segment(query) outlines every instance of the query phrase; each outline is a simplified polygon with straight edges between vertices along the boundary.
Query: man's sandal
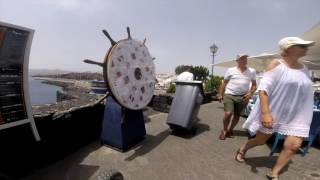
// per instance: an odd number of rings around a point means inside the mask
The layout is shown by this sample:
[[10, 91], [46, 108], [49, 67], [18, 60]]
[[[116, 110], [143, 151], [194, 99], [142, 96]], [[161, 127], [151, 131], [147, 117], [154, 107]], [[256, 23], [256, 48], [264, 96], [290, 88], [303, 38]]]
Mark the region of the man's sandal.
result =
[[235, 160], [240, 163], [241, 163], [245, 162], [245, 158], [243, 157], [245, 157], [245, 153], [247, 152], [243, 151], [240, 151], [242, 150], [238, 149], [235, 156]]
[[269, 180], [279, 180], [279, 177], [276, 175], [266, 174], [266, 176], [268, 179]]
[[219, 136], [220, 141], [221, 140], [225, 140], [226, 138], [226, 133], [222, 130]]
[[227, 131], [226, 133], [226, 137], [229, 138], [234, 138], [234, 134], [233, 131]]

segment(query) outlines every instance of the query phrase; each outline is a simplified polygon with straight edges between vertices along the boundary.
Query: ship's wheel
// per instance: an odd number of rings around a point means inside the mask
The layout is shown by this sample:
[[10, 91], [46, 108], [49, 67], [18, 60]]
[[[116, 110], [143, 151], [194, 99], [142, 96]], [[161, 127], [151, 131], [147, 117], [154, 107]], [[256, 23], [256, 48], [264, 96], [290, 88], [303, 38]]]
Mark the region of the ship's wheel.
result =
[[110, 41], [112, 45], [107, 52], [103, 63], [95, 62], [91, 60], [85, 60], [86, 63], [97, 64], [103, 67], [103, 73], [105, 82], [112, 95], [117, 102], [124, 107], [133, 110], [138, 110], [143, 108], [148, 105], [152, 98], [154, 89], [155, 81], [155, 67], [153, 61], [154, 58], [150, 55], [149, 51], [145, 44], [145, 40], [142, 42], [131, 38], [130, 31], [127, 27], [128, 38], [115, 42], [110, 36], [107, 31], [103, 30], [103, 33], [107, 36]]

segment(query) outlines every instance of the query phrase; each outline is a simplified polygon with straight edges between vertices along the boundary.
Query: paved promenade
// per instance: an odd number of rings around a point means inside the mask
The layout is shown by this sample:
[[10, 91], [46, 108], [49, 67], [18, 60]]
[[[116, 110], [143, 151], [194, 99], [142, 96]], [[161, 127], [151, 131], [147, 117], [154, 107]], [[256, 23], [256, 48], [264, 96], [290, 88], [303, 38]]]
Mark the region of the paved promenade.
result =
[[[269, 158], [270, 146], [266, 145], [255, 148], [247, 153], [247, 163], [239, 163], [234, 160], [235, 151], [247, 140], [247, 133], [240, 126], [245, 119], [241, 119], [239, 124], [235, 131], [235, 138], [229, 139], [222, 141], [218, 140], [218, 136], [222, 125], [222, 120], [223, 112], [222, 105], [217, 102], [213, 102], [208, 104], [202, 105], [198, 117], [200, 120], [197, 133], [194, 135], [177, 135], [173, 134], [166, 123], [167, 115], [166, 113], [151, 114], [147, 120], [146, 126], [147, 134], [145, 140], [140, 143], [135, 147], [124, 153], [116, 151], [105, 146], [101, 146], [98, 140], [58, 162], [36, 172], [29, 177], [25, 178], [27, 180], [83, 180], [92, 179], [99, 174], [109, 169], [115, 169], [120, 171], [124, 176], [126, 180], [248, 180], [263, 180], [267, 171], [271, 168], [275, 161], [278, 153]], [[280, 179], [291, 180], [320, 180], [320, 150], [313, 147], [304, 158], [298, 153], [280, 175]]]

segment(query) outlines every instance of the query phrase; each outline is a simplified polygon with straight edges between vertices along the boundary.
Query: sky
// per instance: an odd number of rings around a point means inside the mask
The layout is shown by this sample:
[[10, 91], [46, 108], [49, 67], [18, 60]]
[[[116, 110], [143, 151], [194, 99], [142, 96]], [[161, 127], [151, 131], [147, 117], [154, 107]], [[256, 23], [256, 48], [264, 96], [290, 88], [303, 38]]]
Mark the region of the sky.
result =
[[177, 0], [0, 0], [0, 21], [30, 28], [35, 30], [28, 66], [32, 69], [56, 69], [82, 72], [87, 71], [102, 72], [102, 67], [83, 63], [84, 58], [102, 62], [110, 46], [109, 40], [103, 35], [102, 30], [106, 29], [115, 41], [127, 38], [126, 27], [130, 27], [132, 37], [140, 41], [146, 38], [146, 44], [152, 56], [156, 58], [154, 61], [157, 74], [164, 73], [174, 73], [174, 69], [179, 65], [205, 66], [211, 71], [210, 65], [213, 60], [209, 47], [214, 43], [219, 47], [214, 59], [214, 63], [230, 60], [240, 53], [245, 53], [251, 55], [258, 55], [262, 53], [272, 53], [277, 51], [277, 44], [280, 39], [287, 36], [300, 36], [320, 21], [320, 0]]

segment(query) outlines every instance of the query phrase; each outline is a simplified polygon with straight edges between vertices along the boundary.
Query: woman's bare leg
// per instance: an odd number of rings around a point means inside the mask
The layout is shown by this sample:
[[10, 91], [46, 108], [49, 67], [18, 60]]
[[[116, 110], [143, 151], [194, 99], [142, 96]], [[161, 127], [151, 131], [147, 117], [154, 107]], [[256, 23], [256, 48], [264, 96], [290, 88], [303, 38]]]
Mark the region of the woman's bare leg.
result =
[[[266, 134], [258, 131], [255, 138], [249, 139], [244, 146], [243, 146], [238, 150], [243, 154], [244, 154], [250, 149], [257, 146], [266, 144], [267, 140], [273, 135], [271, 134]], [[238, 157], [240, 156], [241, 156], [241, 154], [238, 154], [236, 155], [239, 156], [235, 158], [240, 159], [244, 159], [244, 157]]]
[[287, 164], [299, 149], [303, 141], [303, 138], [299, 137], [292, 136], [288, 136], [285, 140], [283, 148], [276, 162], [276, 163], [272, 169], [271, 174], [275, 176], [278, 176], [280, 172]]
[[271, 134], [266, 134], [259, 131], [258, 131], [255, 137], [251, 139], [248, 140], [246, 144], [242, 147], [239, 149], [246, 151], [256, 146], [258, 146], [266, 144], [267, 140], [273, 135]]

